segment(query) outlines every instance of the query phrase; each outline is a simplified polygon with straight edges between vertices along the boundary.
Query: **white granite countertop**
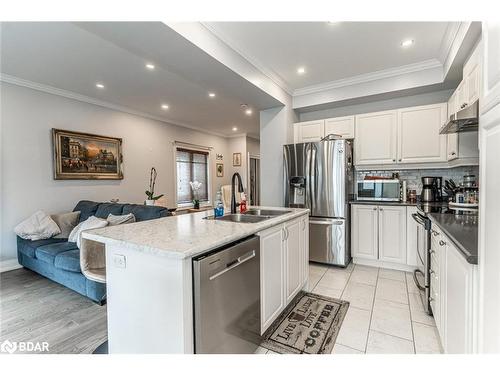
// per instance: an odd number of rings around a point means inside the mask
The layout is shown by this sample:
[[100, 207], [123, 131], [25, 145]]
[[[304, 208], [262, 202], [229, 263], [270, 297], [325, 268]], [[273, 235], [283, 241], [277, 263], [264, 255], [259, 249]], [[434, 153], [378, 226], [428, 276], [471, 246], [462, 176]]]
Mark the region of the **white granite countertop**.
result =
[[308, 213], [309, 209], [303, 209], [276, 207], [250, 207], [255, 208], [289, 211], [291, 212], [256, 223], [238, 223], [226, 221], [204, 219], [204, 217], [213, 215], [213, 211], [208, 211], [174, 216], [128, 224], [107, 227], [83, 232], [83, 238], [103, 243], [122, 247], [160, 256], [182, 259], [195, 256], [222, 246], [300, 216]]

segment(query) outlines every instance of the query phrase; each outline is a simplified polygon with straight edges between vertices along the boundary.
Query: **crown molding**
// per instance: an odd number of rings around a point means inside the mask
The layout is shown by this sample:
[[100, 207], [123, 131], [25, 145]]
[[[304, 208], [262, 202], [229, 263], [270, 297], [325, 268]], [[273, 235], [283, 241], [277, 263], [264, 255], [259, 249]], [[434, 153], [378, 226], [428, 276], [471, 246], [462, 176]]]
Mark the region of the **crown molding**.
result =
[[444, 65], [450, 52], [454, 42], [456, 40], [460, 27], [463, 22], [450, 22], [448, 25], [440, 45], [439, 51], [439, 55], [438, 60]]
[[373, 72], [359, 75], [347, 78], [309, 86], [294, 90], [293, 96], [312, 94], [333, 89], [365, 83], [382, 79], [394, 77], [406, 74], [413, 73], [436, 68], [442, 68], [442, 64], [436, 59], [429, 59], [421, 62]]
[[228, 138], [231, 136], [208, 130], [188, 124], [168, 120], [161, 117], [127, 107], [115, 104], [69, 91], [23, 79], [8, 74], [0, 73], [0, 81], [3, 82], [43, 92], [94, 105], [150, 119], [162, 122], [170, 125], [177, 126], [224, 138]]
[[217, 38], [225, 44], [230, 48], [240, 55], [258, 70], [287, 93], [290, 95], [293, 95], [293, 89], [288, 86], [283, 78], [277, 73], [273, 70], [267, 67], [261, 62], [256, 58], [251, 56], [247, 53], [237, 43], [223, 35], [214, 27], [208, 22], [199, 22], [204, 27]]

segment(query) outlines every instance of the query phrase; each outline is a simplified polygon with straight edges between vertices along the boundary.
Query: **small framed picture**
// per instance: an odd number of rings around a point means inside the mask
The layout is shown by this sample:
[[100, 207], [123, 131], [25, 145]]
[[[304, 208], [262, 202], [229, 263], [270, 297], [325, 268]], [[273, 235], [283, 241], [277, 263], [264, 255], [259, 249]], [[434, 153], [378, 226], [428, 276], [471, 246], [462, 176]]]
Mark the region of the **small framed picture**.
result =
[[233, 153], [233, 166], [241, 166], [241, 153]]
[[222, 163], [216, 163], [216, 171], [217, 177], [223, 177], [224, 175], [224, 167]]

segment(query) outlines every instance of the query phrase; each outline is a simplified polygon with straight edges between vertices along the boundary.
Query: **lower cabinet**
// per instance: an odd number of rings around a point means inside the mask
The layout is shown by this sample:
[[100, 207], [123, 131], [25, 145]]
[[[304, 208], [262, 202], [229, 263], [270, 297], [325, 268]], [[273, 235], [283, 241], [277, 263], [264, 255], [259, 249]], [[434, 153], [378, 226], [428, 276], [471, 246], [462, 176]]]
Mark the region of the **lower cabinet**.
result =
[[384, 262], [406, 264], [406, 207], [383, 205], [385, 206], [371, 205], [352, 205], [352, 256], [356, 258], [372, 260], [378, 260]]
[[441, 232], [440, 228], [433, 223], [431, 238], [431, 274], [430, 285], [431, 289], [430, 302], [431, 307], [444, 351], [450, 354], [466, 354], [474, 352], [474, 292], [477, 266], [468, 263], [460, 253], [453, 243]]
[[267, 329], [296, 295], [305, 285], [308, 279], [308, 261], [309, 257], [308, 234], [308, 217], [304, 216], [270, 228], [259, 233], [260, 238], [261, 284], [261, 334]]

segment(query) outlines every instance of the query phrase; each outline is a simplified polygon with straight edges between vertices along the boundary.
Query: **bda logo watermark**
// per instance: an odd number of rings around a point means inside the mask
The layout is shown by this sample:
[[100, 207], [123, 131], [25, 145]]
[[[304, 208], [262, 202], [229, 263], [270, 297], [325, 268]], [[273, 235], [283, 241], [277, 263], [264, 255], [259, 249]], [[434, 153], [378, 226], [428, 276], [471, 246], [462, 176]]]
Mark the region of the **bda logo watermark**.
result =
[[5, 340], [0, 346], [0, 352], [12, 354], [17, 351], [18, 352], [49, 352], [49, 342], [12, 342], [9, 340]]

